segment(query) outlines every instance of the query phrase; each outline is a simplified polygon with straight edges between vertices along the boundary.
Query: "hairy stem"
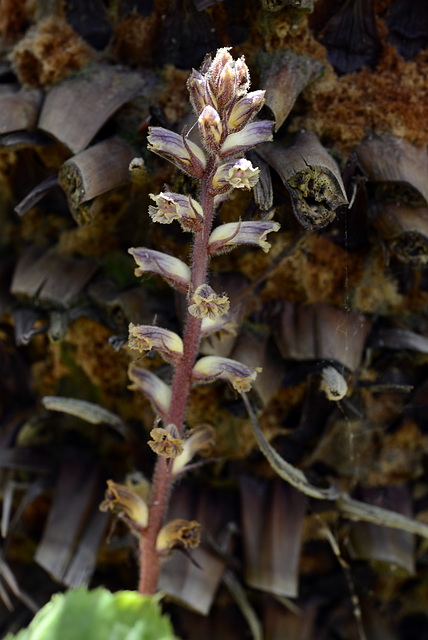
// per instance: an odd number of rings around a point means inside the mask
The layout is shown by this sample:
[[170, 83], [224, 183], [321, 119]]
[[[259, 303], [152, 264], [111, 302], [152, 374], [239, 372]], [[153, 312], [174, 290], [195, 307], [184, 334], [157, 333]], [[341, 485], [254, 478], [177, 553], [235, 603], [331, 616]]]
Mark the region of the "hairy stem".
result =
[[[173, 479], [169, 466], [164, 458], [159, 456], [157, 461], [152, 483], [152, 491], [147, 528], [142, 532], [140, 542], [140, 574], [139, 593], [146, 594], [154, 594], [156, 590], [160, 567], [160, 561], [156, 548], [156, 541], [164, 519]], [[201, 320], [188, 314], [187, 321], [183, 342], [184, 347], [183, 356], [175, 371], [172, 389], [171, 401], [166, 424], [174, 424], [182, 434], [187, 405], [192, 381], [192, 371], [195, 361], [200, 340]], [[190, 295], [201, 285], [206, 282], [209, 261], [208, 250], [208, 243], [214, 212], [214, 199], [210, 192], [212, 184], [212, 179], [219, 163], [215, 156], [211, 156], [208, 160], [206, 172], [201, 182], [201, 192], [200, 203], [204, 213], [204, 221], [202, 229], [196, 234], [193, 248]]]

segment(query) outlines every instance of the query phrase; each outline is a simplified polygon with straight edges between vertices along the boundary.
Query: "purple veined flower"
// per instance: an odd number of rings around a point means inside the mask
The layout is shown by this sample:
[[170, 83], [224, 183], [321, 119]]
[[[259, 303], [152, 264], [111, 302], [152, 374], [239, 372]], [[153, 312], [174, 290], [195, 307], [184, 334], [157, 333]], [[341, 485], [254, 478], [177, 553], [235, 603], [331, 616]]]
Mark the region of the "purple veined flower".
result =
[[186, 131], [180, 135], [176, 133], [160, 127], [149, 127], [148, 148], [153, 152], [167, 159], [185, 172], [198, 178], [202, 178], [204, 174], [206, 163], [206, 159], [204, 151], [197, 145], [186, 138]]
[[214, 229], [210, 236], [209, 241], [208, 250], [211, 255], [233, 249], [235, 247], [241, 245], [249, 245], [258, 246], [262, 248], [264, 252], [268, 252], [272, 245], [266, 240], [267, 234], [273, 232], [277, 232], [280, 228], [280, 224], [276, 222], [264, 220], [254, 221], [243, 221], [231, 223], [226, 223]]
[[157, 206], [149, 205], [149, 215], [154, 222], [158, 222], [162, 224], [170, 224], [176, 219], [185, 231], [198, 231], [203, 220], [203, 212], [202, 208], [198, 202], [189, 196], [166, 191], [156, 195], [151, 193], [150, 196]]
[[173, 364], [177, 364], [180, 361], [183, 354], [183, 343], [181, 338], [175, 332], [152, 325], [136, 325], [129, 323], [129, 337], [128, 344], [129, 348], [138, 350], [141, 353], [154, 349], [161, 353], [165, 360]]
[[163, 526], [158, 535], [156, 542], [156, 551], [165, 556], [169, 554], [174, 548], [191, 549], [198, 547], [201, 539], [201, 525], [196, 521], [190, 521], [182, 519], [177, 519], [169, 522]]
[[194, 383], [208, 383], [217, 380], [221, 380], [230, 383], [235, 390], [240, 393], [249, 391], [256, 378], [258, 373], [262, 371], [261, 367], [253, 368], [249, 367], [235, 360], [227, 358], [215, 356], [206, 356], [199, 359], [193, 368], [193, 373], [192, 378]]
[[154, 273], [164, 277], [171, 286], [182, 292], [187, 293], [191, 278], [189, 267], [179, 259], [164, 253], [144, 248], [131, 248], [127, 250], [134, 258], [137, 263], [138, 267], [134, 272], [136, 276], [141, 276], [146, 273]]

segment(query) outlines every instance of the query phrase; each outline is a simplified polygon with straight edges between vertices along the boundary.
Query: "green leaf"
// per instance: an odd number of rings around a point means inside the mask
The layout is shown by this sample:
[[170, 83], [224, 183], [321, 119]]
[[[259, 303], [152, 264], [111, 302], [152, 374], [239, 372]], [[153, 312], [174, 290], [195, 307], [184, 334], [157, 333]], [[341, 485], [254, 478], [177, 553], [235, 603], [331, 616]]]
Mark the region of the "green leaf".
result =
[[4, 640], [151, 640], [177, 640], [169, 619], [163, 615], [157, 597], [142, 596], [133, 591], [124, 591], [113, 593], [101, 588], [91, 591], [82, 588], [62, 594], [57, 594], [38, 612], [28, 628], [22, 630], [16, 635], [8, 635]]

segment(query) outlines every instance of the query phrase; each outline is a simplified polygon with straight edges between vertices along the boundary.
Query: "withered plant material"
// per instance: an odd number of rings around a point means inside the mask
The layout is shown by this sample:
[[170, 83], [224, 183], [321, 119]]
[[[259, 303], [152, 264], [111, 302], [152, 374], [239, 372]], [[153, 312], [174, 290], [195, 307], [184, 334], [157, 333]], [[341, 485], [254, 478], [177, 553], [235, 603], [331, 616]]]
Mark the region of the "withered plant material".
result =
[[98, 264], [93, 260], [67, 256], [51, 251], [46, 252], [35, 246], [31, 246], [23, 253], [16, 267], [11, 284], [11, 293], [16, 296], [27, 298], [37, 298], [44, 303], [56, 305], [60, 307], [67, 307], [74, 301], [99, 268]]
[[64, 575], [62, 581], [68, 587], [74, 589], [84, 586], [88, 587], [94, 572], [98, 558], [99, 549], [108, 525], [108, 519], [105, 514], [99, 511], [94, 511], [87, 522], [84, 530], [76, 549]]
[[242, 531], [245, 555], [245, 578], [248, 585], [266, 592], [293, 598], [299, 594], [299, 563], [303, 520], [306, 509], [306, 499], [304, 495], [277, 478], [271, 481], [243, 476], [240, 479], [242, 507]]
[[[15, 212], [19, 215], [23, 215], [32, 208], [54, 188], [58, 183], [58, 174], [55, 174], [45, 179], [30, 191], [21, 202], [15, 206]], [[28, 141], [28, 133], [26, 133], [24, 140]], [[16, 138], [14, 138], [12, 142], [16, 143]], [[10, 135], [8, 141], [10, 143]], [[21, 137], [21, 144], [23, 139]], [[34, 142], [33, 138], [32, 142]]]
[[18, 90], [12, 85], [9, 92], [2, 93], [0, 97], [0, 134], [8, 133], [20, 130], [31, 130], [35, 129], [38, 119], [43, 97], [42, 93], [39, 89]]
[[385, 246], [386, 252], [394, 255], [402, 262], [422, 267], [428, 263], [428, 207], [413, 207], [400, 203], [387, 202], [377, 205], [375, 211], [375, 217], [372, 224], [378, 234], [381, 241]]
[[78, 224], [90, 224], [93, 220], [84, 204], [98, 196], [118, 187], [127, 182], [129, 178], [128, 166], [135, 154], [130, 146], [120, 138], [114, 137], [99, 143], [79, 153], [66, 161], [59, 171], [58, 182], [66, 194], [71, 213]]
[[59, 476], [53, 503], [46, 522], [42, 538], [37, 548], [35, 560], [57, 580], [62, 581], [72, 558], [92, 506], [99, 495], [100, 469], [94, 464], [92, 460], [84, 459], [74, 451], [70, 451], [64, 458]]
[[357, 312], [348, 311], [323, 303], [317, 303], [312, 305], [300, 306], [284, 301], [279, 325], [275, 332], [275, 337], [282, 356], [287, 359], [304, 360], [311, 360], [315, 359], [336, 361], [351, 371], [356, 371], [360, 365], [366, 340], [371, 327], [371, 321], [369, 317]]
[[370, 340], [371, 346], [379, 348], [380, 347], [399, 350], [407, 349], [416, 351], [423, 354], [428, 354], [428, 337], [422, 335], [412, 331], [401, 328], [391, 328], [379, 327], [374, 333]]
[[390, 134], [382, 135], [372, 135], [361, 143], [356, 149], [357, 159], [363, 171], [369, 180], [379, 185], [380, 189], [377, 194], [377, 198], [401, 202], [414, 206], [428, 206], [428, 154], [426, 145], [417, 147], [403, 138], [399, 138]]
[[389, 39], [391, 43], [395, 45], [399, 54], [407, 60], [414, 58], [419, 51], [427, 47], [428, 43], [428, 5], [424, 2], [407, 2], [407, 0], [392, 0], [389, 6], [385, 22], [389, 30]]
[[41, 87], [59, 82], [72, 72], [80, 69], [87, 65], [92, 57], [92, 50], [63, 19], [55, 16], [50, 16], [31, 27], [25, 36], [14, 48], [10, 57], [15, 71], [20, 81], [24, 86]]
[[[349, 536], [349, 553], [353, 559], [367, 560], [371, 562], [383, 564], [408, 575], [414, 575], [415, 571], [414, 542], [414, 536], [408, 532], [382, 526], [382, 527], [366, 522], [358, 522], [351, 525]], [[410, 518], [412, 516], [411, 497], [409, 487], [401, 485], [382, 488], [359, 488], [359, 495], [365, 502], [384, 507], [402, 514]]]
[[275, 117], [275, 132], [279, 129], [286, 119], [291, 111], [298, 96], [305, 87], [322, 73], [324, 66], [320, 61], [305, 55], [301, 55], [289, 50], [277, 50], [270, 53], [263, 53], [258, 54], [256, 61], [260, 71], [260, 86], [266, 90], [265, 99]]
[[365, 66], [375, 68], [381, 51], [381, 44], [377, 29], [375, 16], [373, 8], [373, 0], [347, 0], [330, 20], [323, 31], [321, 38], [322, 43], [326, 46], [329, 60], [338, 73], [345, 74], [354, 72]]
[[302, 12], [312, 12], [314, 7], [314, 0], [262, 0], [262, 4], [264, 9], [271, 12], [276, 12], [288, 7], [292, 9], [297, 9]]
[[119, 416], [104, 408], [94, 403], [75, 398], [62, 397], [58, 396], [43, 396], [42, 403], [45, 408], [51, 411], [55, 411], [72, 415], [92, 424], [107, 424], [113, 428], [124, 437], [128, 437], [128, 427]]
[[94, 136], [114, 113], [127, 102], [131, 100], [154, 84], [154, 77], [150, 71], [140, 74], [124, 71], [112, 66], [94, 66], [77, 76], [62, 82], [51, 89], [46, 96], [38, 125], [39, 129], [53, 136], [67, 147], [74, 153], [78, 153], [87, 147]]
[[347, 197], [338, 165], [319, 141], [316, 135], [309, 130], [296, 134], [290, 147], [277, 143], [266, 145], [258, 149], [257, 153], [275, 169], [281, 178], [290, 195], [295, 215], [304, 228], [311, 230], [318, 230], [328, 225], [336, 217], [336, 210], [339, 206], [347, 204]]

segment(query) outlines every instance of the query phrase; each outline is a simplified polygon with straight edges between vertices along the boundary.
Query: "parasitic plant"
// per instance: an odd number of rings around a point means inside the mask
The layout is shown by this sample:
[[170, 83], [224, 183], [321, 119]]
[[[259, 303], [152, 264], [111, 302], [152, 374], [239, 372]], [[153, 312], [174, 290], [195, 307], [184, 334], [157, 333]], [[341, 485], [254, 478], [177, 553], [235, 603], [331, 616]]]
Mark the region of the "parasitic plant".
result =
[[129, 371], [130, 378], [149, 398], [158, 417], [158, 423], [152, 430], [149, 445], [158, 456], [152, 480], [149, 503], [131, 488], [110, 482], [102, 509], [118, 510], [139, 539], [140, 567], [139, 593], [151, 594], [156, 590], [161, 560], [176, 546], [186, 549], [195, 547], [199, 542], [199, 523], [179, 520], [163, 524], [169, 496], [173, 483], [195, 453], [207, 447], [212, 437], [211, 429], [200, 429], [187, 438], [184, 432], [186, 409], [192, 385], [217, 380], [227, 381], [238, 393], [248, 391], [260, 370], [248, 367], [236, 360], [213, 356], [198, 357], [198, 347], [202, 336], [230, 327], [229, 300], [226, 295], [215, 292], [208, 283], [208, 269], [211, 256], [227, 251], [240, 244], [257, 245], [267, 252], [270, 246], [266, 239], [267, 234], [280, 228], [278, 223], [267, 220], [227, 223], [212, 229], [216, 210], [235, 188], [249, 189], [257, 183], [259, 171], [243, 156], [247, 150], [272, 139], [272, 122], [253, 119], [264, 103], [264, 91], [249, 92], [249, 73], [243, 57], [234, 61], [228, 48], [221, 48], [215, 56], [206, 58], [200, 71], [193, 70], [187, 84], [196, 117], [202, 146], [189, 140], [186, 128], [180, 135], [159, 127], [151, 127], [148, 137], [149, 149], [200, 181], [199, 200], [167, 190], [157, 195], [150, 195], [155, 204], [148, 209], [152, 221], [167, 224], [177, 220], [184, 231], [191, 231], [194, 237], [191, 264], [187, 265], [175, 257], [148, 248], [133, 248], [129, 250], [137, 264], [136, 275], [154, 273], [162, 276], [173, 287], [187, 297], [187, 315], [183, 339], [172, 331], [155, 326], [129, 325], [129, 346], [142, 352], [156, 350], [172, 365], [174, 373], [171, 387], [151, 372], [133, 363]]

